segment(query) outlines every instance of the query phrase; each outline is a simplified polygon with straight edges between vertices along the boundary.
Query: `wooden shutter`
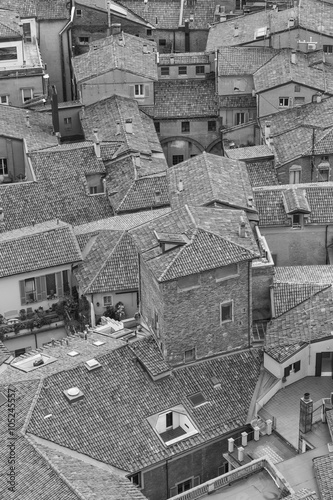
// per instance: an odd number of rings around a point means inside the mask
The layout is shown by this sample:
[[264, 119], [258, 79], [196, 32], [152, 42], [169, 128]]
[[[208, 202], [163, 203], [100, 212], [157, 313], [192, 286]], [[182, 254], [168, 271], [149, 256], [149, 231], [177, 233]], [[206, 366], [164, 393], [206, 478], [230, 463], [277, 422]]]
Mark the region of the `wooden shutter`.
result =
[[35, 280], [36, 286], [37, 302], [43, 301], [42, 300], [42, 292], [41, 277], [36, 277]]
[[145, 97], [149, 97], [150, 93], [150, 87], [149, 85], [145, 85]]
[[194, 476], [193, 483], [193, 487], [198, 486], [200, 483], [200, 476], [196, 476], [195, 478]]
[[20, 292], [21, 304], [21, 305], [25, 305], [26, 304], [25, 287], [25, 281], [23, 280], [24, 281], [19, 281]]
[[300, 369], [301, 361], [298, 361], [294, 363], [294, 369], [295, 373], [299, 371]]
[[291, 370], [290, 366], [286, 366], [288, 367], [285, 367], [284, 372], [284, 377], [288, 377], [290, 374], [290, 370]]
[[56, 277], [56, 281], [57, 291], [58, 298], [63, 298], [64, 295], [63, 286], [61, 272], [57, 272], [59, 273], [55, 273]]
[[315, 375], [316, 377], [320, 377], [321, 375], [322, 357], [322, 353], [316, 353], [316, 360], [315, 371]]
[[132, 85], [130, 86], [129, 87], [129, 93], [130, 97], [134, 97], [134, 86]]

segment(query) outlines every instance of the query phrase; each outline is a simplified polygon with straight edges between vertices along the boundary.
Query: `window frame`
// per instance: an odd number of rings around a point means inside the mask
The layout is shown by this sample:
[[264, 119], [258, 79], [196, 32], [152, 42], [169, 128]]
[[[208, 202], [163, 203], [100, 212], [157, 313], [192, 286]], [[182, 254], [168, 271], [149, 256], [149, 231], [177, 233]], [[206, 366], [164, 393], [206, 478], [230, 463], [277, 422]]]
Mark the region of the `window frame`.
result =
[[0, 160], [0, 175], [8, 175], [8, 162], [6, 157], [1, 157]]
[[181, 132], [184, 133], [190, 133], [190, 121], [182, 121], [181, 124]]
[[134, 87], [134, 97], [137, 98], [141, 98], [145, 97], [145, 91], [144, 84], [142, 83], [138, 84], [135, 84]]
[[278, 107], [281, 108], [289, 108], [290, 106], [290, 97], [279, 97], [279, 103]]
[[172, 412], [167, 412], [165, 415], [165, 424], [166, 429], [169, 429], [173, 428], [173, 412], [171, 411]]
[[159, 39], [158, 43], [160, 47], [161, 46], [165, 47], [167, 44], [167, 40], [165, 39]]
[[82, 9], [76, 9], [76, 17], [83, 17], [83, 14]]
[[160, 132], [160, 122], [154, 122], [155, 130], [158, 135]]
[[[113, 299], [112, 295], [105, 295], [107, 296], [103, 296], [103, 307], [105, 307], [112, 306], [113, 304]], [[110, 302], [105, 300], [108, 298], [112, 299], [111, 300]]]
[[146, 30], [146, 36], [152, 36], [152, 29], [148, 28]]
[[299, 213], [296, 213], [291, 215], [292, 228], [295, 229], [302, 229], [303, 227], [304, 222], [304, 218], [303, 214]]
[[296, 165], [289, 168], [289, 184], [299, 184], [301, 183], [302, 171], [302, 167]]
[[78, 40], [79, 45], [89, 45], [90, 41], [90, 37], [88, 36], [80, 36], [79, 35]]
[[169, 66], [161, 66], [161, 76], [169, 76], [170, 74], [170, 70]]
[[323, 52], [326, 54], [333, 54], [333, 45], [323, 45]]
[[216, 132], [217, 128], [216, 120], [208, 120], [207, 128], [208, 132]]
[[[195, 360], [196, 358], [196, 349], [194, 346], [193, 348], [185, 350], [184, 353], [184, 363], [188, 363]], [[191, 353], [191, 357], [189, 357], [187, 353]]]
[[178, 75], [181, 76], [187, 76], [187, 66], [179, 66], [178, 69]]
[[[22, 102], [24, 103], [30, 100], [31, 99], [33, 99], [33, 88], [29, 88], [28, 87], [24, 88], [21, 88], [21, 90]], [[24, 91], [30, 91], [30, 96], [29, 98], [25, 98], [24, 95]]]
[[[220, 304], [220, 324], [222, 325], [228, 323], [234, 322], [234, 311], [233, 300], [228, 300], [230, 301], [225, 301], [221, 303]], [[229, 307], [231, 312], [231, 318], [223, 319], [223, 308], [227, 308], [225, 307]]]
[[196, 68], [196, 75], [204, 75], [205, 73], [205, 66], [203, 65], [197, 65]]
[[299, 84], [295, 84], [294, 87], [294, 92], [297, 93], [301, 91], [301, 86]]
[[[9, 105], [9, 95], [0, 95], [0, 104], [7, 105]], [[6, 99], [6, 102], [2, 102], [3, 97], [4, 98]]]
[[[172, 164], [175, 165], [176, 165], [183, 162], [184, 160], [184, 155], [172, 155]], [[181, 158], [181, 160], [179, 161], [175, 161], [176, 157], [177, 159]]]
[[[23, 279], [19, 281], [20, 301], [22, 306], [29, 304], [43, 302], [54, 299], [58, 300], [64, 297], [71, 289], [71, 282], [70, 277], [68, 274], [68, 269], [64, 269], [53, 273], [48, 272], [42, 275], [38, 275]], [[55, 283], [56, 289], [54, 292], [53, 296], [47, 295], [47, 275], [55, 275]], [[31, 291], [27, 291], [26, 285], [27, 281], [33, 282], [33, 288]], [[27, 295], [33, 294], [33, 301], [30, 297], [27, 301]]]
[[[236, 126], [247, 123], [246, 122], [245, 120], [246, 118], [246, 113], [244, 111], [240, 111], [235, 113], [235, 124]], [[239, 119], [240, 117], [241, 119], [241, 120]]]

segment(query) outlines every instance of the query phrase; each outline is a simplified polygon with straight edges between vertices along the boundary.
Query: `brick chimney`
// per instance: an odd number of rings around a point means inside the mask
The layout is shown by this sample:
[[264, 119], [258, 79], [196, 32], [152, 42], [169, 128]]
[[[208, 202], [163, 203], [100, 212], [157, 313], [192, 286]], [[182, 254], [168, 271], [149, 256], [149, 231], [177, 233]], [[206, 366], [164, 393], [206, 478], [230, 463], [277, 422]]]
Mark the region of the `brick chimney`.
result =
[[304, 397], [301, 398], [300, 403], [300, 412], [299, 427], [299, 431], [302, 433], [306, 433], [312, 430], [312, 422], [313, 402], [311, 398], [310, 400], [310, 394], [305, 392]]
[[239, 225], [239, 237], [244, 238], [246, 237], [246, 233], [245, 231], [246, 225], [243, 219], [241, 219], [241, 221]]
[[53, 130], [54, 134], [61, 131], [60, 130], [59, 120], [58, 99], [56, 87], [57, 86], [53, 85], [52, 84], [51, 106], [52, 110], [52, 118]]

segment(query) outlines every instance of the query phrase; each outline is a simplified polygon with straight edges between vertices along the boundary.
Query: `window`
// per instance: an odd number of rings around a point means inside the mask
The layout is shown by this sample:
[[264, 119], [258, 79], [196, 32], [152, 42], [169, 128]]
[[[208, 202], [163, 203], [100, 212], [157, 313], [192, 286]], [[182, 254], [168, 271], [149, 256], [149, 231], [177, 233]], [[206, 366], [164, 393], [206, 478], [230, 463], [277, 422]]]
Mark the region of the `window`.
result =
[[289, 183], [292, 184], [299, 184], [301, 181], [301, 166], [295, 165], [289, 169]]
[[154, 122], [155, 129], [156, 133], [160, 133], [160, 122]]
[[142, 84], [136, 84], [134, 87], [134, 93], [135, 97], [143, 97], [144, 95], [144, 85]]
[[181, 75], [187, 75], [187, 66], [179, 66], [178, 70], [178, 74]]
[[133, 484], [140, 488], [141, 486], [142, 488], [142, 476], [140, 471], [129, 478]]
[[159, 39], [159, 46], [166, 46], [166, 39]]
[[318, 181], [321, 182], [325, 182], [329, 181], [329, 168], [325, 167], [327, 168], [319, 168], [318, 171]]
[[29, 88], [25, 88], [27, 89], [22, 89], [22, 101], [23, 103], [33, 98], [33, 89]]
[[185, 351], [185, 355], [184, 357], [185, 363], [190, 361], [195, 360], [195, 348], [193, 348]]
[[235, 114], [235, 125], [239, 125], [245, 123], [245, 113], [243, 112], [239, 112]]
[[0, 61], [15, 60], [17, 59], [17, 47], [15, 46], [11, 46], [9, 47], [0, 47]]
[[292, 370], [296, 373], [296, 372], [300, 371], [301, 363], [301, 361], [298, 361], [284, 368], [284, 377], [288, 377], [290, 374]]
[[279, 107], [289, 107], [289, 97], [280, 97], [279, 100]]
[[31, 26], [29, 22], [27, 23], [23, 23], [23, 34], [24, 40], [27, 44], [28, 43], [32, 41], [31, 32]]
[[152, 29], [146, 29], [146, 35], [148, 36], [152, 36]]
[[72, 127], [72, 118], [70, 117], [65, 117], [64, 120], [64, 124], [66, 129], [71, 129]]
[[296, 92], [300, 92], [301, 88], [300, 85], [296, 84], [294, 87], [294, 91]]
[[294, 100], [294, 107], [299, 106], [305, 103], [305, 97], [295, 97]]
[[200, 275], [198, 274], [194, 274], [192, 275], [186, 276], [179, 278], [178, 277], [177, 283], [178, 291], [183, 291], [188, 290], [192, 288], [196, 288], [200, 286]]
[[177, 485], [177, 493], [179, 494], [189, 490], [192, 488], [192, 479], [189, 479], [185, 481], [184, 482]]
[[196, 73], [197, 75], [202, 74], [206, 73], [205, 72], [205, 67], [203, 66], [196, 66]]
[[21, 302], [21, 305], [23, 305], [42, 301], [62, 298], [64, 294], [69, 292], [70, 288], [67, 270], [62, 272], [59, 272], [27, 279], [19, 282]]
[[7, 95], [1, 95], [0, 98], [0, 103], [3, 104], [8, 105], [9, 103], [9, 96]]
[[76, 9], [76, 16], [78, 17], [82, 17], [82, 9]]
[[302, 228], [302, 224], [303, 220], [302, 214], [293, 214], [292, 217], [292, 227], [296, 229], [300, 229]]
[[8, 175], [8, 171], [7, 160], [6, 158], [0, 158], [0, 175]]
[[233, 321], [233, 305], [232, 300], [231, 302], [227, 302], [223, 303], [220, 304], [221, 312], [221, 323], [229, 322]]
[[103, 299], [103, 306], [106, 307], [112, 305], [113, 301], [112, 303], [112, 296], [110, 295], [106, 296], [104, 296]]
[[161, 67], [161, 76], [169, 76], [169, 67]]
[[216, 131], [216, 122], [215, 120], [213, 121], [208, 121], [208, 131]]
[[165, 415], [166, 419], [166, 428], [174, 427], [173, 426], [173, 412], [170, 412]]
[[186, 122], [181, 122], [181, 132], [184, 133], [190, 132], [190, 122], [188, 121], [184, 121]]
[[269, 29], [265, 26], [266, 27], [257, 28], [254, 35], [254, 39], [258, 39], [263, 38], [267, 35], [267, 29]]
[[215, 270], [215, 278], [217, 282], [220, 281], [233, 277], [238, 276], [239, 272], [237, 264], [229, 264], [231, 265], [224, 266], [220, 268]]
[[333, 52], [333, 45], [323, 45], [323, 52], [326, 54], [332, 54]]
[[79, 37], [79, 44], [81, 45], [85, 45], [89, 44], [90, 38], [87, 36], [81, 36], [83, 37]]
[[173, 155], [172, 158], [172, 164], [175, 165], [180, 163], [184, 161], [184, 156], [182, 155]]
[[89, 189], [89, 194], [91, 195], [98, 194], [98, 186], [90, 186]]

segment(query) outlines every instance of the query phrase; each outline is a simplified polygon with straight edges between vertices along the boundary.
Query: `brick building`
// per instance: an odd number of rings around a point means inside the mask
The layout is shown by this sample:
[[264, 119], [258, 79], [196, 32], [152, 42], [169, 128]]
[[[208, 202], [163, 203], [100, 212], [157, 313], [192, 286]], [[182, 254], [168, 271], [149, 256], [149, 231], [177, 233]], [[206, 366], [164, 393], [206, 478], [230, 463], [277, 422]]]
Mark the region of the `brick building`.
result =
[[251, 344], [252, 306], [251, 277], [251, 261], [260, 256], [257, 245], [245, 213], [240, 210], [224, 210], [211, 208], [191, 207], [185, 206], [155, 220], [153, 224], [148, 223], [130, 231], [138, 247], [140, 255], [140, 297], [142, 318], [154, 332], [165, 358], [172, 364], [180, 364], [221, 352], [247, 347]]

